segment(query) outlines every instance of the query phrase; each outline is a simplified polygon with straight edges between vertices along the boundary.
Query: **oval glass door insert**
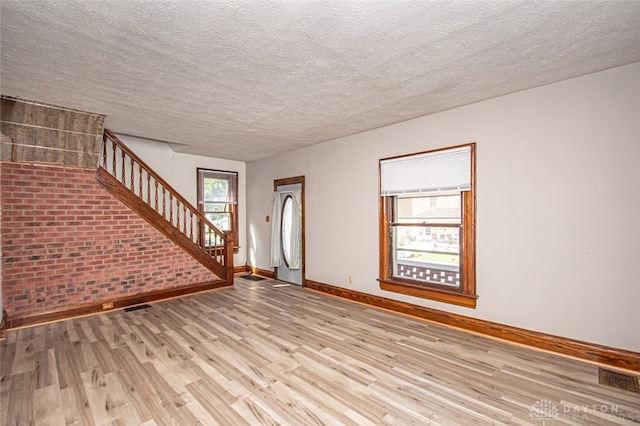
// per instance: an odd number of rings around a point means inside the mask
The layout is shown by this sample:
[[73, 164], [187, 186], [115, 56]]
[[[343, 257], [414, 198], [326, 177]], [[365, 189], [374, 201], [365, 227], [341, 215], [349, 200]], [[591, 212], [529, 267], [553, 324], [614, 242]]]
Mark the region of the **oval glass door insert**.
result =
[[284, 262], [287, 267], [289, 267], [293, 256], [292, 249], [291, 238], [293, 222], [293, 199], [291, 195], [287, 195], [283, 201], [281, 221], [281, 243]]

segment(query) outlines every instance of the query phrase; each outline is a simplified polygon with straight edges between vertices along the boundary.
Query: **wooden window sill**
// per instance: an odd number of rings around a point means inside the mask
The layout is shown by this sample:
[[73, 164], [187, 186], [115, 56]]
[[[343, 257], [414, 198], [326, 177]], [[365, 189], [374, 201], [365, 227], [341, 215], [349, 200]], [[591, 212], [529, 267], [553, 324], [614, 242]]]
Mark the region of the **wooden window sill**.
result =
[[478, 296], [454, 291], [450, 291], [441, 289], [431, 288], [394, 281], [389, 280], [379, 279], [381, 289], [384, 290], [408, 295], [466, 307], [475, 309]]

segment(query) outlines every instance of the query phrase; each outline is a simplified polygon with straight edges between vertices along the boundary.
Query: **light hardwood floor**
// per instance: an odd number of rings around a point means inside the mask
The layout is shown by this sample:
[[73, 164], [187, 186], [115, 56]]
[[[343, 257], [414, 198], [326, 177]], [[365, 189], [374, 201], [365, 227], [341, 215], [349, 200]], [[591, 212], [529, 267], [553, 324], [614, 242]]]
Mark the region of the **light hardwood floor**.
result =
[[640, 425], [640, 395], [597, 384], [597, 366], [533, 350], [362, 305], [272, 280], [252, 282], [238, 277], [235, 287], [153, 304], [151, 308], [132, 312], [116, 311], [9, 332], [1, 347], [1, 399], [2, 425], [192, 425], [381, 425], [559, 424], [592, 425], [601, 424]]

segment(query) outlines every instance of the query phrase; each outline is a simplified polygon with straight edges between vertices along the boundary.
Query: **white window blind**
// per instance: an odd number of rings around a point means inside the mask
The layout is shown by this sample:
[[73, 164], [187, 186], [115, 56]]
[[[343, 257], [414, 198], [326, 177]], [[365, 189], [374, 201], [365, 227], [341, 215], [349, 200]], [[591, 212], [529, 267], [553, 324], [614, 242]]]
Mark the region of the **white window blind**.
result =
[[384, 159], [380, 161], [381, 173], [381, 195], [386, 196], [404, 194], [422, 193], [429, 194], [439, 194], [454, 191], [465, 191], [471, 189], [471, 145], [445, 150], [390, 159]]

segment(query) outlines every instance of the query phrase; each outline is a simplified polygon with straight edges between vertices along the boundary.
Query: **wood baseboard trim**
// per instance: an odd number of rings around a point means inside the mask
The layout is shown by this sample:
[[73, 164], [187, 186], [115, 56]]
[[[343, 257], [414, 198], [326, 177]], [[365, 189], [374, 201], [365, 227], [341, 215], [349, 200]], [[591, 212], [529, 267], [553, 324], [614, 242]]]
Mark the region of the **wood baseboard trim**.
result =
[[368, 294], [310, 280], [306, 280], [306, 288], [351, 300], [368, 305], [385, 309], [492, 337], [578, 359], [591, 362], [633, 371], [640, 372], [640, 353], [552, 335], [460, 315]]
[[261, 276], [266, 278], [275, 279], [275, 272], [273, 271], [266, 270], [255, 267], [248, 265], [244, 265], [242, 266], [234, 267], [234, 274], [238, 274], [249, 273]]
[[[231, 286], [225, 280], [216, 280], [183, 287], [155, 291], [114, 299], [103, 300], [99, 302], [90, 303], [55, 309], [44, 312], [38, 312], [25, 315], [16, 315], [7, 318], [8, 330], [13, 329], [27, 327], [41, 324], [69, 319], [75, 317], [89, 315], [112, 310], [125, 308], [146, 303], [155, 302]], [[104, 305], [111, 305], [105, 310]]]
[[234, 274], [240, 274], [250, 272], [250, 269], [248, 265], [243, 265], [241, 266], [234, 266]]
[[254, 267], [255, 266], [249, 266], [248, 264], [248, 272], [250, 272], [253, 274], [261, 276], [266, 278], [275, 279], [275, 272]]

